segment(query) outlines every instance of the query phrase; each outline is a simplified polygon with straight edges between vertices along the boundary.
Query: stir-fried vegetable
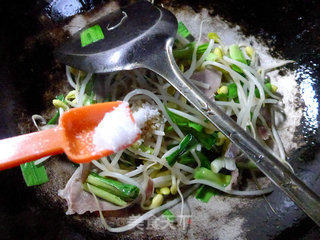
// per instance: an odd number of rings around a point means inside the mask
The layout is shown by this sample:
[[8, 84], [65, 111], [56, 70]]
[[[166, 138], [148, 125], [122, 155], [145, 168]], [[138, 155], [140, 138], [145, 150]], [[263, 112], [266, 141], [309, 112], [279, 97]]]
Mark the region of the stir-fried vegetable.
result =
[[174, 222], [175, 218], [175, 216], [171, 211], [167, 209], [168, 210], [166, 210], [161, 214], [164, 216], [171, 222]]
[[[189, 60], [193, 57], [192, 56], [195, 46], [195, 42], [192, 42], [190, 43], [183, 47], [185, 48], [173, 50], [173, 54], [175, 58], [175, 59], [179, 60], [183, 59], [184, 60]], [[209, 44], [208, 43], [204, 43], [204, 44], [198, 46], [197, 51], [197, 55], [203, 54], [206, 50], [207, 49]]]
[[33, 186], [42, 184], [48, 182], [49, 180], [44, 166], [37, 166], [32, 162], [27, 162], [29, 163], [22, 164], [20, 165], [22, 172], [23, 176], [27, 186]]
[[125, 200], [131, 200], [135, 199], [138, 195], [139, 194], [139, 190], [136, 186], [128, 184], [123, 183], [110, 178], [101, 177], [96, 173], [93, 172], [89, 174], [87, 179], [86, 182], [90, 184], [103, 189]]
[[167, 108], [166, 109], [166, 110], [169, 116], [173, 122], [179, 126], [184, 127], [188, 126], [189, 127], [194, 129], [199, 132], [201, 132], [203, 130], [203, 126], [194, 122], [191, 121], [185, 118], [174, 113]]
[[195, 195], [196, 198], [201, 201], [205, 203], [209, 202], [209, 201], [212, 197], [217, 195], [218, 194], [217, 190], [216, 190], [213, 188], [205, 185], [201, 185], [201, 186], [197, 191]]
[[225, 187], [229, 185], [231, 180], [231, 176], [218, 173], [215, 173], [210, 170], [206, 168], [201, 167], [195, 171], [194, 178], [197, 179], [207, 180], [213, 182], [222, 187]]
[[185, 25], [184, 26], [183, 22], [179, 22], [178, 25], [178, 34], [185, 38], [186, 38], [190, 35], [191, 35], [189, 31]]
[[107, 201], [115, 204], [120, 206], [124, 206], [127, 205], [127, 202], [123, 200], [119, 197], [105, 190], [95, 186], [88, 183], [84, 183], [86, 184], [83, 184], [83, 189], [88, 192], [91, 192], [97, 196]]
[[179, 157], [186, 153], [198, 143], [194, 136], [192, 134], [188, 134], [179, 144], [175, 150], [170, 155], [166, 157], [167, 163], [168, 161], [169, 166], [173, 166]]
[[[175, 216], [168, 209], [182, 200], [181, 214], [183, 214], [184, 198], [185, 189], [191, 189], [190, 184], [200, 184], [195, 197], [202, 201], [206, 202], [219, 191], [237, 195], [254, 195], [265, 194], [270, 189], [247, 191], [233, 190], [237, 184], [238, 169], [258, 169], [251, 161], [234, 161], [239, 154], [232, 146], [229, 140], [198, 112], [184, 97], [162, 78], [154, 73], [143, 69], [109, 74], [105, 80], [105, 96], [97, 97], [94, 90], [95, 76], [66, 66], [67, 78], [72, 90], [56, 97], [52, 102], [58, 111], [46, 125], [57, 124], [61, 114], [71, 108], [93, 104], [97, 102], [122, 100], [129, 102], [136, 122], [141, 121], [141, 139], [125, 150], [92, 162], [91, 167], [92, 171], [82, 186], [84, 190], [105, 201], [124, 207], [135, 200], [141, 199], [140, 206], [147, 212], [138, 219], [142, 221], [155, 214], [162, 212], [172, 222]], [[276, 94], [277, 88], [266, 75], [263, 67], [259, 65], [259, 55], [253, 47], [234, 44], [227, 47], [215, 32], [208, 33], [208, 42], [195, 41], [191, 33], [183, 23], [179, 22], [177, 37], [174, 44], [173, 54], [180, 69], [187, 77], [228, 115], [232, 117], [236, 122], [270, 150], [269, 143], [259, 131], [262, 127], [275, 140], [274, 144], [278, 146], [280, 159], [285, 163], [285, 154], [279, 137], [274, 126], [261, 111], [267, 109], [271, 117], [273, 110], [265, 107], [277, 103], [279, 98]], [[99, 36], [90, 40], [95, 29], [82, 31], [83, 47], [99, 40]], [[129, 230], [138, 224], [136, 220], [132, 225], [122, 226], [121, 231]], [[46, 170], [42, 166], [36, 171], [46, 180], [43, 174]], [[108, 230], [119, 231], [119, 229], [108, 226]], [[42, 182], [27, 180], [33, 184]], [[32, 164], [32, 169], [39, 168]], [[98, 205], [97, 210], [102, 211]]]

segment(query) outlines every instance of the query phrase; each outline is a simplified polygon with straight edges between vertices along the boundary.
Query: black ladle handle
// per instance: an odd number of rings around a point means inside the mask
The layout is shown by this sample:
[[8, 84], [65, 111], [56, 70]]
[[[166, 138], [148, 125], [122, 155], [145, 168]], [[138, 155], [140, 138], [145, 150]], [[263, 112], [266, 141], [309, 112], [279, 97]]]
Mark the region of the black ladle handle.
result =
[[211, 100], [202, 94], [202, 92], [190, 81], [183, 76], [175, 62], [172, 53], [172, 47], [173, 39], [169, 39], [166, 44], [161, 55], [147, 60], [146, 67], [154, 71], [163, 77], [173, 86], [196, 108], [211, 122], [246, 154], [268, 178], [284, 192], [320, 227], [320, 197], [314, 192], [303, 182], [298, 178], [276, 158], [249, 135], [228, 116]]

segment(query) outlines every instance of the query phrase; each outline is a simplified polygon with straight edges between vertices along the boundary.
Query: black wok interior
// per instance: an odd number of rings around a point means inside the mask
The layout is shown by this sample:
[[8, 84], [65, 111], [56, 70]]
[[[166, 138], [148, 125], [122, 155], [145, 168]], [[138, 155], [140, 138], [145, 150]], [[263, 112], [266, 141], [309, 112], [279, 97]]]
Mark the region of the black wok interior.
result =
[[[50, 34], [56, 34], [56, 38], [65, 39], [60, 31], [45, 31], [45, 28], [56, 29], [68, 20], [74, 14], [99, 8], [105, 1], [95, 0], [55, 0], [50, 3], [44, 0], [19, 2], [4, 0], [1, 4], [1, 18], [0, 51], [1, 55], [0, 90], [0, 139], [20, 134], [18, 123], [22, 116], [40, 112], [50, 107], [50, 102], [44, 100], [44, 90], [58, 84], [62, 67], [53, 58], [52, 51], [57, 43], [50, 41]], [[319, 103], [320, 97], [320, 3], [316, 1], [283, 0], [277, 1], [222, 1], [218, 0], [208, 1], [176, 1], [161, 1], [166, 5], [177, 7], [184, 5], [189, 5], [198, 11], [202, 8], [214, 9], [213, 14], [218, 14], [231, 23], [239, 24], [248, 35], [252, 34], [262, 39], [270, 46], [274, 47], [273, 55], [297, 61], [291, 68], [296, 70], [296, 79], [299, 84], [306, 79], [314, 91], [314, 100]], [[26, 187], [21, 176], [20, 168], [0, 172], [0, 239], [98, 239], [103, 238], [69, 219], [61, 209], [57, 209], [55, 205], [49, 204], [43, 196], [37, 196], [33, 187]], [[252, 230], [248, 235], [248, 239], [319, 239], [320, 231], [297, 207], [286, 208], [284, 202], [289, 201], [278, 189], [267, 198], [280, 210], [281, 216], [265, 216], [264, 203], [259, 203], [256, 209], [251, 211], [241, 210], [248, 220], [247, 227]], [[320, 133], [316, 123], [305, 117], [296, 131], [305, 138], [307, 144], [303, 147], [296, 150], [291, 160], [300, 177], [305, 181], [316, 191], [320, 194]], [[314, 111], [319, 112], [318, 106], [304, 106], [305, 111]], [[126, 5], [131, 1], [120, 1], [120, 5]], [[311, 120], [319, 123], [320, 118], [318, 114], [316, 119]], [[111, 235], [109, 239], [115, 239], [117, 235]]]

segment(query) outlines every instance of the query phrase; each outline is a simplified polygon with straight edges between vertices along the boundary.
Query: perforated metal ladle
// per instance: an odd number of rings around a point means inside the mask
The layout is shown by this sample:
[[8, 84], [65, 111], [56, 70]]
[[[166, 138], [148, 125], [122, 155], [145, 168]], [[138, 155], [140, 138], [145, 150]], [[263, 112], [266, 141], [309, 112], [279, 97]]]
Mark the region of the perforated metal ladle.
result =
[[[320, 226], [320, 197], [309, 188], [268, 151], [258, 143], [229, 117], [212, 101], [205, 96], [195, 85], [183, 76], [175, 62], [172, 53], [172, 48], [177, 29], [177, 20], [173, 14], [163, 8], [152, 5], [148, 2], [143, 1], [134, 4], [101, 18], [83, 30], [77, 33], [67, 42], [56, 51], [56, 57], [61, 62], [87, 72], [102, 73], [141, 68], [146, 68], [155, 72], [164, 78], [173, 86], [198, 110], [248, 156], [266, 176], [284, 192], [311, 218]], [[98, 33], [98, 40], [89, 44], [81, 39], [81, 34], [87, 34], [85, 30], [95, 25], [104, 34]]]

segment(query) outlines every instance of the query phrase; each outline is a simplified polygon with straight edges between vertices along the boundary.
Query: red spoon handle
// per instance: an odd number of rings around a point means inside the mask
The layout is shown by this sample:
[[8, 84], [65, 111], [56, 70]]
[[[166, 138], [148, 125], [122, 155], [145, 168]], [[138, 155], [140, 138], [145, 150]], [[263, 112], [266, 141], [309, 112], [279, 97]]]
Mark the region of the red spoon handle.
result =
[[62, 143], [62, 133], [61, 128], [57, 127], [55, 128], [46, 130], [28, 134], [26, 134], [15, 137], [0, 140], [0, 170], [2, 170], [17, 166], [23, 163], [32, 161], [46, 156], [59, 154], [63, 152]]

